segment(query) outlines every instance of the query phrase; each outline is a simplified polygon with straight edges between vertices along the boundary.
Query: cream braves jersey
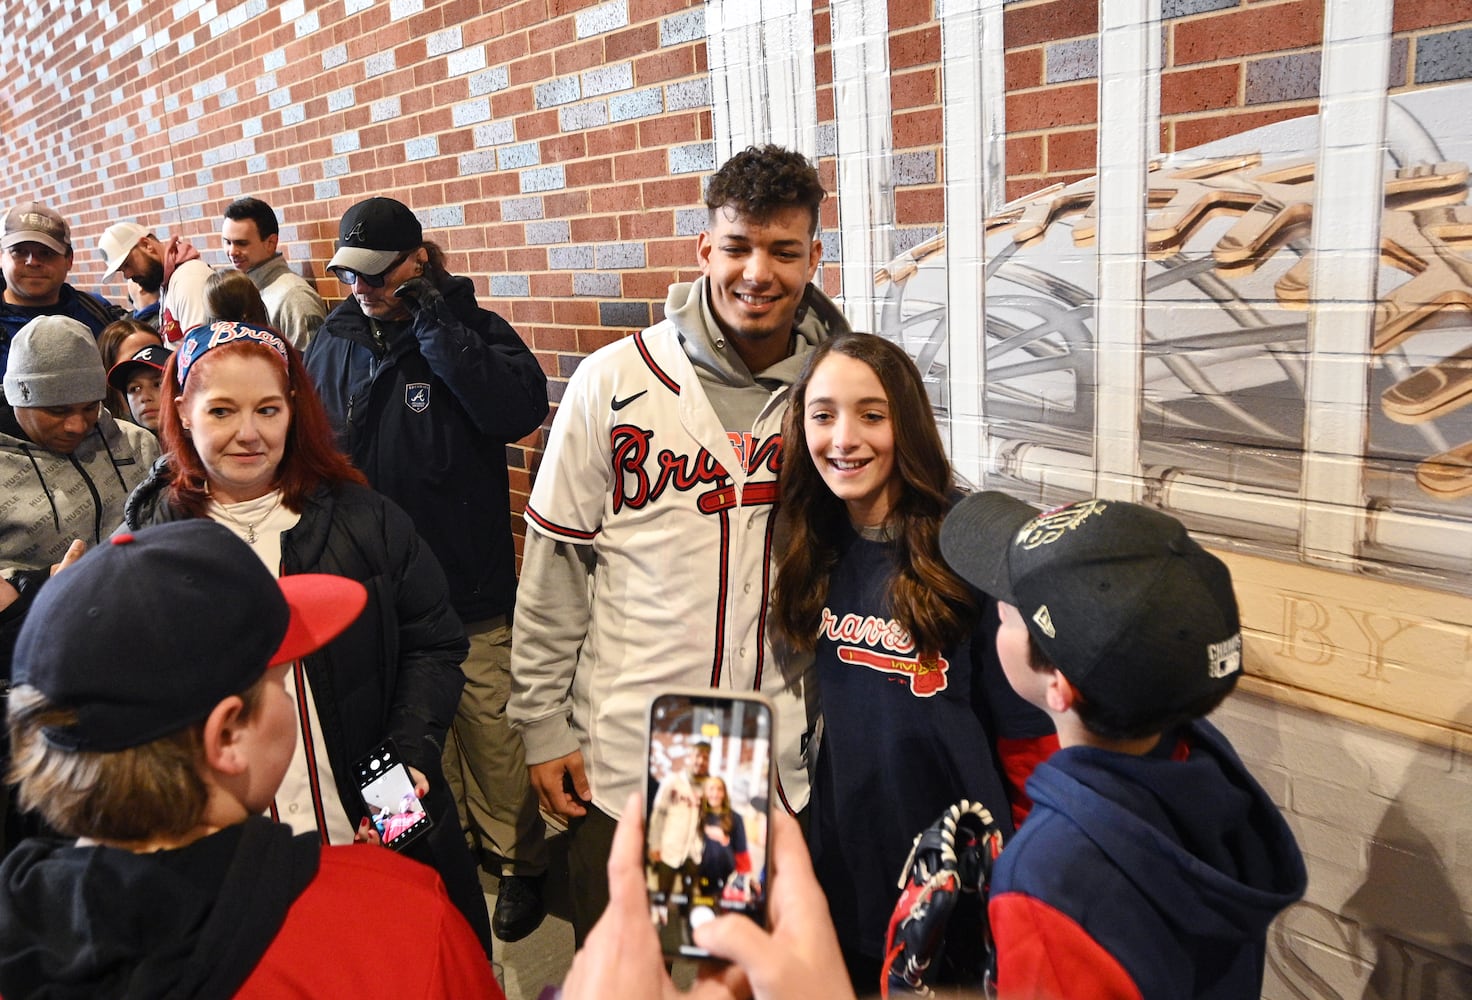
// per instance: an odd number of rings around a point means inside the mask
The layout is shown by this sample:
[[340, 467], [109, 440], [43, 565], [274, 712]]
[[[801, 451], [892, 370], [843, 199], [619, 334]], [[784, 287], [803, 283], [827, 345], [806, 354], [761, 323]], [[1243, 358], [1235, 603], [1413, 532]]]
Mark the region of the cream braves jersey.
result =
[[790, 810], [800, 810], [808, 800], [807, 766], [803, 752], [808, 731], [811, 657], [778, 659], [765, 637], [782, 425], [788, 388], [773, 391], [749, 432], [729, 433], [722, 427], [672, 324], [667, 321], [599, 350], [582, 364], [568, 383], [526, 511], [528, 528], [559, 541], [591, 546], [595, 554], [589, 626], [570, 679], [572, 728], [582, 750], [595, 805], [616, 817], [630, 792], [644, 789], [644, 726], [651, 697], [674, 686], [763, 692], [775, 703], [779, 797]]

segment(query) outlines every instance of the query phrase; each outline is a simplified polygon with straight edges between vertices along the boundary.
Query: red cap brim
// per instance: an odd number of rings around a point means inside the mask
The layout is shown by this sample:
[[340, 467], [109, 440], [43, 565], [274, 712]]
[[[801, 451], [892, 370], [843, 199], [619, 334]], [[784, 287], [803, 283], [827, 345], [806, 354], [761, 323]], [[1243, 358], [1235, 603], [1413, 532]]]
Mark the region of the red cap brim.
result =
[[279, 578], [278, 583], [290, 609], [290, 619], [286, 634], [267, 666], [274, 666], [291, 662], [315, 651], [333, 640], [358, 618], [367, 602], [367, 590], [361, 583], [344, 577], [326, 574], [297, 574]]

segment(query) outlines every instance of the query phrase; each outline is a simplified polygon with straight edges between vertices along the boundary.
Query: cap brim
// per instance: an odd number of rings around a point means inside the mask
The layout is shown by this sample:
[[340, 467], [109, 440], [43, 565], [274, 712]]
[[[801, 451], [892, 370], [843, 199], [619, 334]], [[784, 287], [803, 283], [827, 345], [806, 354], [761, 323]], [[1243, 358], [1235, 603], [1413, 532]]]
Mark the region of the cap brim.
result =
[[377, 275], [386, 272], [403, 251], [395, 250], [375, 250], [358, 247], [339, 247], [327, 267], [329, 271], [340, 267], [360, 274]]
[[148, 361], [135, 359], [129, 359], [117, 363], [108, 371], [107, 380], [109, 386], [121, 393], [126, 393], [128, 380], [132, 377], [134, 368], [145, 368], [158, 372], [161, 376], [164, 370], [163, 366]]
[[113, 258], [107, 260], [105, 264], [105, 272], [103, 276], [103, 280], [108, 280], [116, 276], [119, 270], [138, 243], [135, 242]]
[[1009, 554], [1012, 543], [1021, 528], [1039, 515], [1038, 511], [1027, 503], [1000, 492], [991, 491], [969, 495], [956, 504], [943, 522], [940, 537], [941, 553], [953, 570], [982, 592], [1008, 604], [1017, 604], [1010, 578]]
[[66, 254], [72, 249], [48, 234], [34, 231], [18, 231], [5, 235], [0, 241], [0, 248], [8, 249], [19, 244], [29, 242], [39, 243], [60, 254]]
[[315, 651], [333, 640], [357, 619], [367, 602], [367, 589], [359, 582], [338, 576], [326, 574], [298, 574], [281, 577], [278, 582], [290, 610], [290, 619], [285, 636], [267, 666], [275, 666], [294, 661]]

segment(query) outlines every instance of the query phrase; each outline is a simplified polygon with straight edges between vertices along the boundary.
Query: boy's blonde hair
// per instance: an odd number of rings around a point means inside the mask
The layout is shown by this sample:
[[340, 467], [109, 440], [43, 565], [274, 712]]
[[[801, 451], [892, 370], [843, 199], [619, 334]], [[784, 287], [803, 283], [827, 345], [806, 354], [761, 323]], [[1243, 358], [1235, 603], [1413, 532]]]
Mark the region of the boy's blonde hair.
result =
[[[51, 704], [40, 691], [28, 685], [19, 685], [10, 692], [8, 721], [12, 760], [6, 780], [18, 785], [20, 807], [39, 813], [53, 830], [64, 836], [126, 842], [181, 835], [200, 823], [208, 800], [208, 788], [202, 777], [204, 722], [141, 745], [114, 752], [72, 751], [57, 746], [45, 739], [45, 728], [75, 725], [78, 712]], [[239, 695], [245, 701], [238, 720], [247, 722], [259, 704], [265, 681], [264, 675]]]

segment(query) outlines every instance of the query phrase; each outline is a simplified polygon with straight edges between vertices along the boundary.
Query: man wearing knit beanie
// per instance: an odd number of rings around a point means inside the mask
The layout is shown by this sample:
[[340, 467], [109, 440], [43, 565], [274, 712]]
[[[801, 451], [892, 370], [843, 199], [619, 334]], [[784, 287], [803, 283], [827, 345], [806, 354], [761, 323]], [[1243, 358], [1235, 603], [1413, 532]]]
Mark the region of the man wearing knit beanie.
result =
[[8, 678], [10, 652], [27, 608], [56, 565], [81, 553], [76, 540], [89, 547], [109, 536], [122, 521], [124, 503], [131, 489], [142, 481], [160, 451], [155, 437], [142, 427], [114, 420], [101, 403], [106, 387], [105, 370], [93, 336], [81, 322], [64, 316], [41, 316], [24, 325], [11, 343], [8, 365], [3, 381], [5, 401], [0, 407], [0, 653], [1, 679]]

